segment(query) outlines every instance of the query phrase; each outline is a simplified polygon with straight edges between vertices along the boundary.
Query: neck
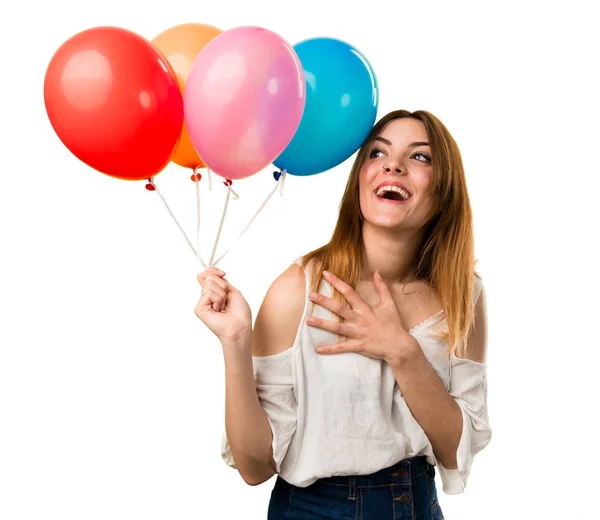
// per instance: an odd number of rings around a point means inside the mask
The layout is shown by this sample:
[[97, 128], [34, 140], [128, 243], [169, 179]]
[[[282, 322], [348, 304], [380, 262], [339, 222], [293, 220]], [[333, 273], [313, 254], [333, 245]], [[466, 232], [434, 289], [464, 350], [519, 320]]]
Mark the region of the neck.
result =
[[364, 220], [362, 229], [363, 251], [363, 267], [360, 280], [372, 281], [376, 270], [388, 284], [402, 284], [418, 280], [415, 273], [418, 255], [425, 230], [392, 230], [374, 226]]

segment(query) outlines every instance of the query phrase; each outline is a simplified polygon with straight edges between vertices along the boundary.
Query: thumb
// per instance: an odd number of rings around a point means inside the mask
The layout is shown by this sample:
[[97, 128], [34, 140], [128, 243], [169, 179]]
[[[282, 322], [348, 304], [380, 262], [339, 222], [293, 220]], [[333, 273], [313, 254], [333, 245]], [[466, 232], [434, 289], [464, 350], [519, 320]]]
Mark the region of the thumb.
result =
[[379, 293], [381, 299], [380, 306], [387, 306], [391, 303], [393, 303], [393, 298], [390, 291], [388, 284], [383, 280], [379, 272], [375, 272], [374, 279], [374, 284], [378, 293]]

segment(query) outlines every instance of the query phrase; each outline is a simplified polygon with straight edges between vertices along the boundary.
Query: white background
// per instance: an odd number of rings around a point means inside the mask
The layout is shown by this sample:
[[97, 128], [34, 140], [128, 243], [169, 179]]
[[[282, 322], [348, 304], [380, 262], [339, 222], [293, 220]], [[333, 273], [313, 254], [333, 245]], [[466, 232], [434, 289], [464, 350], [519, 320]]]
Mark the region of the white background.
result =
[[[202, 269], [157, 195], [144, 189], [144, 183], [122, 181], [97, 173], [71, 155], [54, 133], [43, 106], [43, 78], [52, 53], [71, 35], [97, 25], [118, 25], [150, 38], [178, 23], [203, 22], [225, 29], [247, 24], [270, 28], [292, 44], [320, 35], [343, 39], [360, 49], [372, 63], [381, 86], [378, 118], [396, 108], [427, 109], [444, 121], [458, 142], [464, 158], [475, 224], [477, 266], [487, 289], [489, 321], [489, 412], [494, 432], [490, 446], [476, 457], [466, 493], [445, 496], [437, 479], [442, 510], [450, 520], [541, 519], [600, 520], [598, 432], [598, 231], [599, 55], [600, 33], [591, 2], [367, 2], [285, 1], [157, 2], [55, 0], [42, 3], [6, 3], [1, 9], [2, 71], [0, 117], [2, 159], [1, 210], [0, 516], [3, 520], [40, 519], [264, 519], [274, 479], [252, 488], [220, 459], [220, 443], [224, 420], [224, 369], [220, 343], [192, 313], [200, 294], [196, 276]], [[247, 233], [219, 265], [246, 296], [255, 314], [269, 285], [294, 258], [325, 243], [330, 236], [353, 157], [339, 167], [311, 178], [287, 177], [284, 201], [277, 193]], [[241, 199], [231, 202], [220, 251], [231, 244], [274, 185], [271, 168], [234, 185]], [[189, 235], [195, 237], [195, 191], [187, 170], [171, 164], [155, 181]], [[226, 188], [218, 181], [210, 193], [202, 181], [202, 250], [207, 257], [218, 223]]]

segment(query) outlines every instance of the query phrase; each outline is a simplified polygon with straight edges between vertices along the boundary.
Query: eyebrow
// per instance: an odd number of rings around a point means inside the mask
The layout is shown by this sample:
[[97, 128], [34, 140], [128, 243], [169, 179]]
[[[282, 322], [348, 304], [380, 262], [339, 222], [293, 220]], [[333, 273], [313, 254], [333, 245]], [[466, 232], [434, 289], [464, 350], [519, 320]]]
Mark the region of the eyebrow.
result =
[[[413, 142], [408, 145], [408, 147], [429, 146], [431, 145], [427, 142], [423, 141], [416, 141], [418, 142]], [[375, 137], [375, 141], [380, 141], [384, 143], [389, 146], [392, 146], [392, 142], [380, 136]]]

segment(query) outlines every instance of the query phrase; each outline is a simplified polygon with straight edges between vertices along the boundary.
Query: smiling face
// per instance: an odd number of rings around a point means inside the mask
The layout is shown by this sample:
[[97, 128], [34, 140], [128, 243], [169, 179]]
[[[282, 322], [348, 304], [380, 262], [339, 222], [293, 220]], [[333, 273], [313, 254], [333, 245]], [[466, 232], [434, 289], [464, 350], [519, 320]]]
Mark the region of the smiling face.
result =
[[408, 117], [392, 120], [375, 139], [367, 151], [367, 155], [359, 176], [360, 208], [365, 221], [373, 225], [387, 228], [420, 229], [427, 223], [431, 207], [431, 202], [428, 191], [432, 177], [432, 154], [424, 124], [416, 119]]

